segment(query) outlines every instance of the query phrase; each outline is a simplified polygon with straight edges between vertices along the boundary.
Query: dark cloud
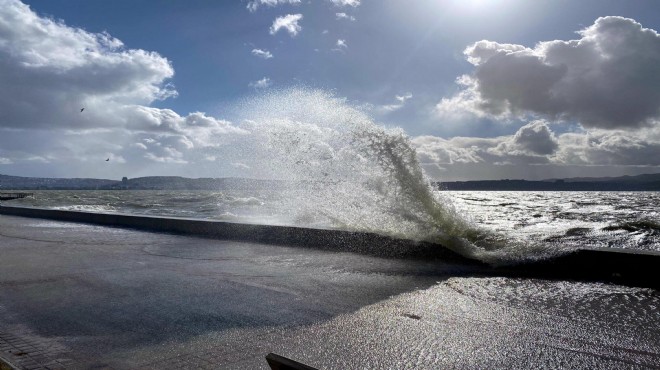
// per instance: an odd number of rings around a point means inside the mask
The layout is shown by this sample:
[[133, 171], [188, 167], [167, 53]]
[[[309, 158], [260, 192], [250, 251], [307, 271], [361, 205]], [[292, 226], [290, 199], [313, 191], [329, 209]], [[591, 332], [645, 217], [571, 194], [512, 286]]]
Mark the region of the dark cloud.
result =
[[475, 67], [474, 73], [459, 79], [465, 89], [455, 97], [443, 100], [438, 106], [439, 111], [447, 113], [457, 110], [470, 111], [477, 114], [499, 117], [521, 116], [529, 113], [541, 115], [551, 119], [579, 121], [585, 128], [628, 129], [649, 126], [657, 122], [660, 116], [660, 35], [654, 30], [644, 28], [634, 20], [621, 17], [604, 17], [596, 20], [594, 24], [580, 31], [581, 39], [566, 41], [558, 40], [538, 43], [534, 48], [488, 41], [477, 42], [465, 50], [466, 57]]
[[541, 121], [536, 121], [524, 126], [517, 131], [512, 140], [515, 145], [523, 150], [536, 155], [547, 155], [552, 154], [558, 149], [558, 144], [554, 134], [550, 130], [545, 122]]

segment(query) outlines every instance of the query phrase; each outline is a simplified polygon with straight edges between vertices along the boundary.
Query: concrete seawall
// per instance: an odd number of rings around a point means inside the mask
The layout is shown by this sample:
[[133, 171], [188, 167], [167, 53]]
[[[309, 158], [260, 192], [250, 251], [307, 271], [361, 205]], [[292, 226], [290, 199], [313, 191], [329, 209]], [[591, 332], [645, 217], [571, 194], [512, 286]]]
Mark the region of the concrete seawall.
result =
[[418, 258], [439, 258], [466, 263], [477, 263], [436, 244], [393, 238], [373, 233], [323, 229], [316, 229], [286, 226], [267, 225], [236, 223], [210, 220], [108, 213], [99, 213], [26, 207], [0, 206], [0, 214], [94, 224], [100, 225], [205, 237], [217, 239], [237, 240], [339, 251], [347, 251], [385, 257]]
[[609, 282], [660, 289], [660, 252], [630, 250], [609, 248], [580, 250], [557, 258], [514, 266], [490, 267], [478, 261], [474, 261], [436, 244], [393, 238], [372, 233], [269, 225], [245, 224], [208, 220], [119, 214], [111, 214], [23, 207], [0, 206], [0, 214], [93, 224], [229, 240], [236, 240], [337, 251], [345, 251], [392, 258], [430, 258], [474, 266], [473, 273], [486, 276], [500, 275], [552, 279], [561, 279]]
[[600, 248], [598, 249], [583, 249], [553, 259], [515, 266], [498, 268], [495, 269], [496, 273], [507, 276], [552, 279], [607, 282], [617, 284], [652, 288], [660, 290], [660, 252], [611, 248]]

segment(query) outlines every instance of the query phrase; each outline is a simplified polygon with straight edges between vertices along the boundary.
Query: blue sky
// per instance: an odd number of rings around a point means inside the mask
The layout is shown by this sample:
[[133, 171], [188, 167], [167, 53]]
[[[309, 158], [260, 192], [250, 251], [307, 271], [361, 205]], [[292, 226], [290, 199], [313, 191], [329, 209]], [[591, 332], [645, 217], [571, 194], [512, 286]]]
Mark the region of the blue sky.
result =
[[[401, 127], [410, 137], [429, 176], [439, 179], [528, 178], [580, 175], [609, 175], [656, 172], [659, 162], [647, 159], [660, 149], [658, 85], [640, 83], [658, 70], [626, 59], [657, 61], [657, 41], [652, 36], [632, 50], [616, 49], [625, 73], [602, 74], [585, 83], [576, 83], [588, 62], [603, 71], [617, 67], [603, 61], [569, 61], [586, 48], [575, 43], [572, 51], [554, 51], [554, 57], [534, 47], [543, 42], [605, 40], [609, 42], [621, 37], [637, 38], [623, 29], [660, 30], [660, 5], [654, 1], [391, 0], [213, 1], [98, 1], [68, 0], [34, 1], [0, 0], [0, 17], [13, 31], [0, 31], [0, 40], [11, 46], [0, 50], [7, 62], [0, 67], [17, 76], [16, 80], [0, 79], [0, 84], [22, 84], [21, 94], [4, 94], [0, 104], [13, 107], [0, 123], [7, 134], [0, 141], [0, 173], [30, 176], [79, 176], [112, 177], [164, 174], [195, 176], [214, 176], [200, 158], [222, 157], [221, 147], [215, 146], [218, 155], [210, 155], [190, 115], [201, 111], [215, 135], [240, 132], [244, 103], [261, 94], [294, 88], [325, 90], [368, 115], [380, 127]], [[40, 53], [48, 56], [48, 37], [66, 53], [78, 53], [95, 76], [106, 73], [109, 78], [95, 82], [116, 90], [109, 96], [100, 86], [87, 90], [83, 83], [67, 80], [72, 92], [58, 99], [80, 99], [90, 112], [98, 101], [117, 103], [115, 116], [131, 117], [149, 107], [150, 118], [161, 120], [156, 126], [163, 128], [170, 109], [176, 116], [176, 127], [156, 132], [113, 123], [72, 122], [57, 112], [41, 115], [18, 107], [42, 98], [45, 90], [57, 84], [30, 89], [32, 78], [43, 81], [47, 73], [57, 76], [73, 71], [71, 65], [41, 63], [38, 68], [26, 68], [25, 59]], [[538, 76], [555, 69], [563, 74], [548, 87], [530, 77], [522, 81], [507, 72], [532, 68], [529, 58], [546, 63]], [[52, 22], [51, 27], [80, 32], [61, 43], [57, 31], [48, 32], [39, 43], [32, 43], [30, 27], [42, 20]], [[126, 69], [104, 69], [104, 60], [139, 50], [149, 54], [141, 59], [131, 59]], [[107, 45], [75, 46], [86, 35], [104, 35], [123, 44], [115, 49]], [[548, 88], [548, 96], [530, 96], [527, 102], [512, 91], [529, 82], [531, 88]], [[101, 157], [117, 157], [116, 167], [99, 169], [91, 157], [95, 147]], [[284, 27], [271, 33], [277, 18], [287, 16], [298, 19], [291, 32]], [[606, 108], [609, 101], [618, 101], [626, 113], [613, 122]], [[40, 150], [18, 134], [27, 130], [32, 138], [52, 139]], [[649, 98], [634, 102], [616, 97], [626, 87], [626, 95], [645, 95]], [[250, 173], [220, 166], [219, 174], [255, 176]], [[594, 26], [598, 18], [608, 16], [626, 17], [609, 19], [617, 26]], [[598, 85], [620, 89], [611, 96], [599, 96]], [[17, 57], [18, 45], [31, 45], [35, 52]], [[586, 101], [579, 87], [586, 86], [596, 101]], [[93, 58], [81, 55], [98, 46], [101, 57]], [[148, 88], [144, 94], [124, 94], [139, 85]], [[485, 51], [489, 50], [502, 55], [501, 65]], [[593, 28], [593, 38], [575, 32]], [[82, 143], [96, 142], [89, 150], [81, 150]], [[32, 19], [14, 17], [18, 13], [35, 15]], [[82, 140], [73, 149], [71, 144], [73, 136]], [[462, 76], [473, 85], [455, 83]], [[475, 44], [484, 39], [497, 45]], [[569, 97], [583, 103], [565, 103]], [[40, 123], [47, 115], [52, 122]], [[472, 46], [472, 56], [464, 52]]]

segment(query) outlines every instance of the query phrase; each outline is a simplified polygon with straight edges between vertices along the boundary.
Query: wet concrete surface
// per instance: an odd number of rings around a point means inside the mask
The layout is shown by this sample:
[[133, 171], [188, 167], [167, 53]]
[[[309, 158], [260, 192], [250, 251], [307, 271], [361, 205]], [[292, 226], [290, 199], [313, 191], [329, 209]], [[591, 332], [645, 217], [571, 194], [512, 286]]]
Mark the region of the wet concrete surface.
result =
[[322, 369], [381, 368], [660, 368], [660, 297], [656, 290], [603, 284], [478, 276], [477, 267], [437, 261], [384, 258], [349, 253], [199, 238], [0, 215], [0, 357], [20, 368], [210, 368], [266, 369], [265, 355], [271, 351]]

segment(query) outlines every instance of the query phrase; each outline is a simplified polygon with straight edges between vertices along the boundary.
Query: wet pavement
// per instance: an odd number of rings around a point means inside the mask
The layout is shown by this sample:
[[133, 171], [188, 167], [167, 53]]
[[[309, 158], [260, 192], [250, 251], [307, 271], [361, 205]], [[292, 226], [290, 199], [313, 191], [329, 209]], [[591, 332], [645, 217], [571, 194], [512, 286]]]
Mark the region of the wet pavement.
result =
[[660, 295], [657, 290], [603, 284], [477, 276], [474, 267], [431, 261], [396, 259], [273, 245], [207, 239], [0, 215], [0, 358], [19, 368], [106, 368], [119, 369], [230, 368], [244, 369], [267, 368], [264, 356], [271, 351], [322, 369], [385, 368], [660, 368]]

